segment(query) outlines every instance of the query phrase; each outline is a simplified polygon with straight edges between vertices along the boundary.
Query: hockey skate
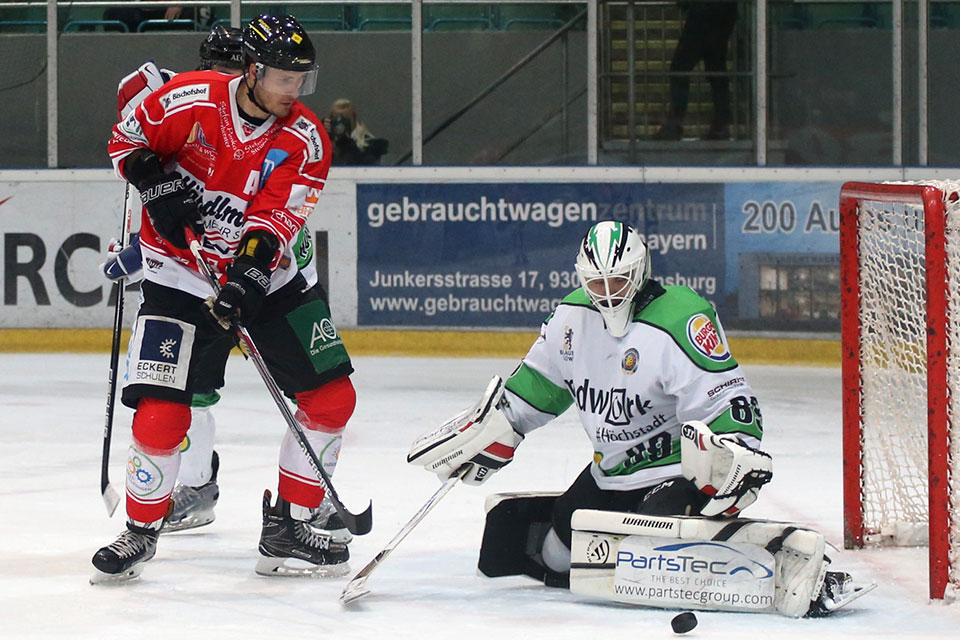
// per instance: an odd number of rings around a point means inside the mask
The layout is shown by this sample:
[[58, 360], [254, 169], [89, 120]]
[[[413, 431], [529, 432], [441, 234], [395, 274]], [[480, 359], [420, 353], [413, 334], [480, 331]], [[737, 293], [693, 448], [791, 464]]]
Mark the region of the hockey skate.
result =
[[878, 584], [874, 583], [859, 584], [854, 583], [849, 573], [838, 571], [827, 571], [824, 580], [819, 596], [813, 601], [805, 617], [817, 618], [827, 616], [876, 588]]
[[347, 574], [350, 570], [348, 563], [349, 551], [345, 543], [334, 541], [331, 535], [316, 529], [308, 522], [294, 519], [290, 515], [290, 504], [278, 496], [276, 505], [271, 507], [271, 492], [266, 490], [263, 499], [263, 526], [259, 546], [260, 557], [255, 570], [259, 575], [274, 576], [297, 576], [338, 577]]
[[145, 563], [155, 556], [159, 531], [151, 528], [137, 526], [127, 522], [127, 529], [112, 543], [102, 548], [91, 558], [97, 572], [90, 580], [90, 584], [96, 584], [127, 581], [137, 577], [141, 574]]
[[313, 527], [329, 535], [334, 542], [346, 545], [353, 541], [353, 536], [348, 529], [340, 516], [336, 511], [329, 497], [326, 493], [321, 503], [314, 511], [310, 523]]
[[164, 522], [161, 532], [165, 533], [196, 528], [209, 524], [215, 520], [214, 508], [219, 497], [219, 488], [217, 482], [217, 477], [219, 465], [219, 456], [215, 450], [212, 457], [212, 472], [210, 481], [199, 487], [194, 487], [178, 484], [174, 490], [171, 497], [173, 504], [172, 512]]

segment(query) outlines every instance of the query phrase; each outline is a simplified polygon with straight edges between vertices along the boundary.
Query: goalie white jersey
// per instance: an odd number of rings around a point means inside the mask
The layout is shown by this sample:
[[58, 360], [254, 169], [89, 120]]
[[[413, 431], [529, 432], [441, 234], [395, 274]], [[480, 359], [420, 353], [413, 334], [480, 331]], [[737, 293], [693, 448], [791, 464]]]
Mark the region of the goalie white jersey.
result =
[[605, 328], [602, 317], [581, 288], [568, 295], [542, 326], [540, 336], [507, 382], [501, 409], [514, 428], [524, 434], [544, 425], [574, 405], [595, 450], [591, 472], [600, 489], [629, 490], [651, 486], [680, 475], [680, 428], [686, 420], [703, 420], [716, 433], [734, 433], [755, 447], [762, 436], [760, 413], [754, 393], [729, 349], [712, 305], [687, 287], [665, 287], [651, 279], [638, 296], [636, 311], [625, 336], [615, 339]]

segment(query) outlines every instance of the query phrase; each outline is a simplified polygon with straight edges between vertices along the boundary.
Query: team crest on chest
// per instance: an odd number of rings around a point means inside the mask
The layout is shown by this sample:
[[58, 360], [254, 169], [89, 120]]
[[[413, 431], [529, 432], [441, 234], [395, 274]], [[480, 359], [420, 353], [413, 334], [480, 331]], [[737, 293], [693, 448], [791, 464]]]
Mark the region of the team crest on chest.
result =
[[722, 337], [711, 320], [704, 314], [696, 314], [688, 320], [686, 329], [687, 337], [698, 352], [714, 361], [722, 362], [730, 358], [731, 354]]
[[563, 360], [568, 362], [574, 360], [573, 340], [574, 332], [569, 326], [565, 326], [563, 332], [562, 348], [560, 350], [560, 355]]
[[637, 349], [633, 348], [629, 348], [624, 354], [620, 364], [623, 372], [628, 375], [633, 375], [636, 371], [638, 366], [639, 356]]

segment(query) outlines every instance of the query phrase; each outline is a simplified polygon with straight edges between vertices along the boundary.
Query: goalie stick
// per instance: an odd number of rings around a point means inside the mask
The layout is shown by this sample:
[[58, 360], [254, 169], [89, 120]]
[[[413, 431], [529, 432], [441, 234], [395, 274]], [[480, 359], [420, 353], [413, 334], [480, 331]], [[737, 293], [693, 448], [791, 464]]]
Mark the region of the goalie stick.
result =
[[[120, 501], [118, 493], [111, 485], [109, 478], [109, 464], [118, 370], [123, 319], [125, 278], [120, 278], [114, 284], [114, 293], [116, 301], [108, 376], [108, 389], [105, 412], [100, 483], [101, 494], [107, 510], [108, 517], [112, 517]], [[131, 186], [127, 183], [124, 194], [122, 222], [120, 236], [118, 240], [119, 250], [123, 249], [129, 236], [132, 214], [130, 203]]]
[[370, 593], [365, 587], [366, 581], [373, 572], [399, 544], [454, 486], [459, 481], [466, 475], [470, 468], [470, 464], [465, 464], [458, 469], [456, 473], [450, 476], [419, 510], [371, 561], [360, 570], [345, 587], [340, 596], [340, 602], [345, 605], [350, 603]]
[[[232, 327], [246, 356], [251, 359], [280, 411], [288, 427], [306, 456], [312, 469], [331, 498], [331, 502], [349, 531], [355, 535], [364, 535], [372, 529], [372, 500], [364, 511], [358, 514], [351, 513], [344, 505], [336, 491], [329, 476], [323, 468], [321, 462], [306, 437], [301, 426], [293, 415], [278, 385], [269, 370], [249, 332], [239, 321], [233, 321]], [[219, 293], [221, 287], [211, 267], [202, 256], [198, 239], [192, 229], [184, 227], [185, 235], [195, 259], [215, 294]]]

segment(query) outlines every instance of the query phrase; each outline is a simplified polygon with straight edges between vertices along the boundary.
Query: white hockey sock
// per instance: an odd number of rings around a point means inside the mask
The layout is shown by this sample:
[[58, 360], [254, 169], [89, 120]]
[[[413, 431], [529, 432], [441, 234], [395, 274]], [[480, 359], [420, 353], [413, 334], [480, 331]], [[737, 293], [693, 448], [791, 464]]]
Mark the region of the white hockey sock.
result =
[[558, 573], [565, 573], [570, 571], [570, 566], [571, 552], [563, 543], [551, 526], [543, 542], [541, 553], [544, 564], [551, 570]]
[[[280, 471], [280, 492], [285, 499], [292, 503], [316, 509], [323, 496], [321, 485], [306, 455], [290, 431], [285, 434], [281, 447], [279, 463]], [[332, 477], [336, 466], [342, 439], [342, 429], [331, 432], [304, 428], [304, 435], [317, 455], [327, 475]]]
[[180, 444], [181, 464], [177, 480], [182, 484], [193, 487], [199, 487], [210, 481], [212, 476], [212, 457], [214, 445], [216, 427], [214, 417], [210, 407], [191, 407], [191, 424], [184, 441]]
[[148, 448], [134, 441], [128, 451], [126, 482], [127, 508], [128, 518], [134, 521], [148, 523], [165, 517], [167, 501], [174, 488], [180, 464], [180, 454], [178, 448], [171, 451], [161, 451]]

